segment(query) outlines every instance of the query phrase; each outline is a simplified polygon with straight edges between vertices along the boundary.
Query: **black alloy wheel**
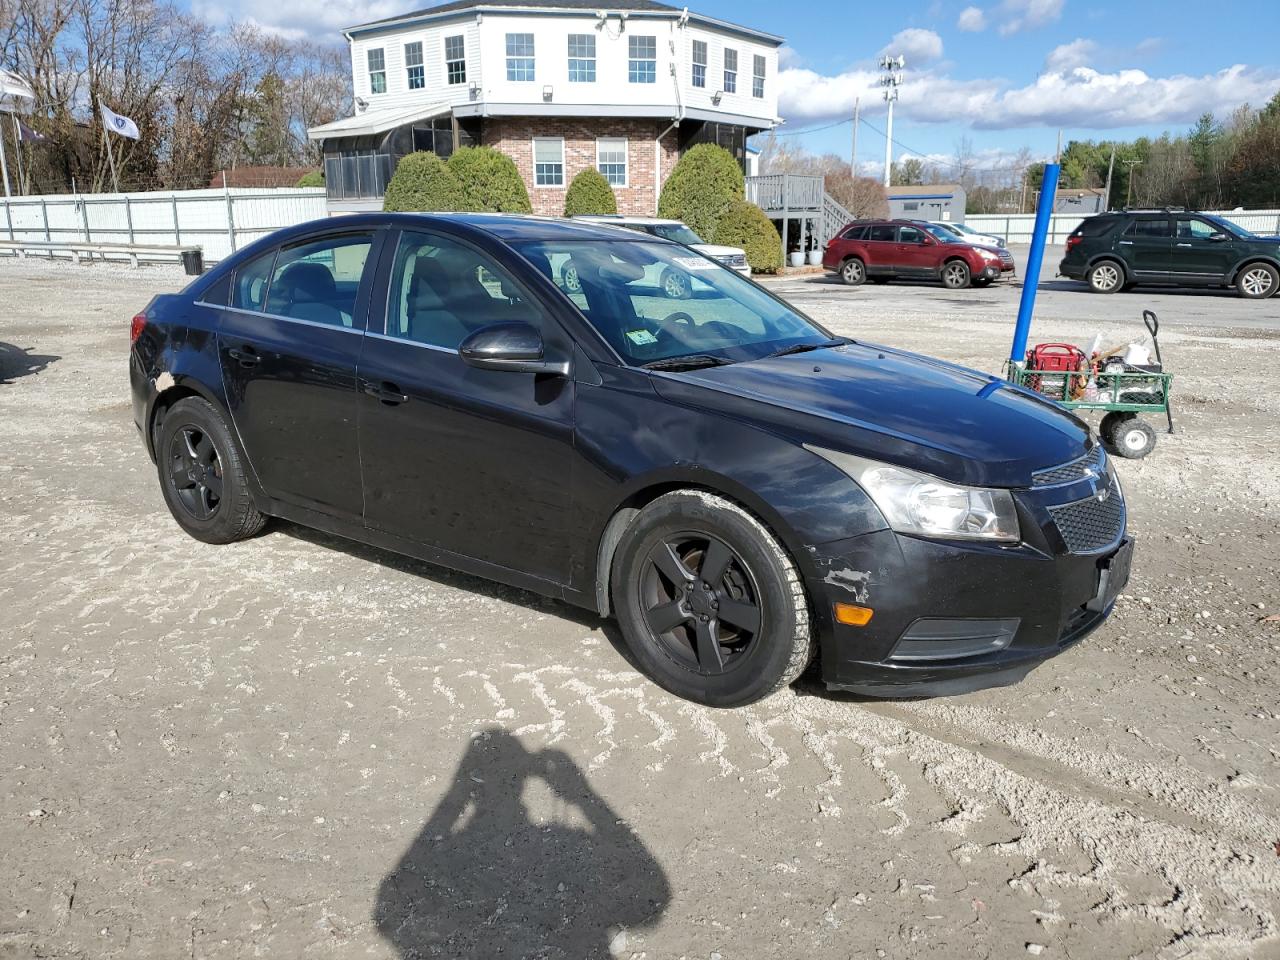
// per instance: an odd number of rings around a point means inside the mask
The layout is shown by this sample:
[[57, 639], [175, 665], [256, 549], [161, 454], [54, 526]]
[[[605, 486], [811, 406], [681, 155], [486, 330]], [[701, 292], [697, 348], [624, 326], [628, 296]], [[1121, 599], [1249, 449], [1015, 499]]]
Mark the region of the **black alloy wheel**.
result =
[[165, 501], [176, 522], [191, 536], [208, 543], [225, 544], [256, 535], [266, 523], [266, 517], [256, 508], [250, 489], [243, 456], [223, 416], [212, 404], [199, 397], [186, 397], [159, 413], [154, 437], [157, 468]]
[[198, 427], [186, 424], [174, 432], [170, 441], [168, 455], [169, 475], [179, 504], [196, 520], [207, 521], [213, 518], [221, 505], [223, 494], [223, 474], [221, 460], [210, 436]]
[[642, 574], [641, 601], [651, 638], [674, 659], [702, 675], [723, 673], [748, 651], [761, 632], [760, 593], [754, 575], [743, 558], [719, 538], [694, 532], [682, 532], [665, 537], [649, 551]]

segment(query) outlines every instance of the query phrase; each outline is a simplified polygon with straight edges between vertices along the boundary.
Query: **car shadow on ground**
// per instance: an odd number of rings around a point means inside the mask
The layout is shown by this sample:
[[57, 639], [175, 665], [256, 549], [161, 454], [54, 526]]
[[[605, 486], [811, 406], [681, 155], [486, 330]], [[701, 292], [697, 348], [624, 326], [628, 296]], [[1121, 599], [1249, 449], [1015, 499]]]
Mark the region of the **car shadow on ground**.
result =
[[0, 340], [0, 384], [9, 384], [24, 376], [41, 372], [49, 365], [61, 359], [61, 356], [33, 354], [30, 348], [22, 348]]
[[668, 878], [640, 838], [592, 787], [569, 755], [554, 749], [529, 752], [518, 739], [499, 727], [492, 727], [472, 737], [449, 788], [404, 855], [381, 882], [372, 918], [379, 932], [404, 959], [434, 956], [478, 958], [509, 957], [595, 958], [629, 954], [626, 931], [653, 926], [672, 899]]
[[[1118, 291], [1112, 294], [1094, 294], [1098, 296], [1110, 296], [1118, 298], [1148, 294], [1173, 294], [1187, 297], [1242, 299], [1234, 287], [1186, 287], [1147, 285], [1142, 285]], [[1041, 279], [1037, 288], [1040, 290], [1076, 292], [1093, 294], [1086, 282], [1065, 278]], [[1123, 298], [1117, 301], [1123, 303]]]

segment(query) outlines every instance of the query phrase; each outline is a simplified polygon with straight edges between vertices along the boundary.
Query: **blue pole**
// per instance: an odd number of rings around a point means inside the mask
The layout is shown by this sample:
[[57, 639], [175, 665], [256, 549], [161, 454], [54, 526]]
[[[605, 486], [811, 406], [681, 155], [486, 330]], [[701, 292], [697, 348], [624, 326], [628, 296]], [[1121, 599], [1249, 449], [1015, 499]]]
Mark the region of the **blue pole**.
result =
[[1050, 218], [1053, 209], [1060, 172], [1059, 164], [1045, 164], [1042, 185], [1037, 208], [1032, 240], [1025, 271], [1021, 300], [1010, 355], [1011, 363], [1022, 363], [1025, 359], [1028, 337], [1032, 318]]

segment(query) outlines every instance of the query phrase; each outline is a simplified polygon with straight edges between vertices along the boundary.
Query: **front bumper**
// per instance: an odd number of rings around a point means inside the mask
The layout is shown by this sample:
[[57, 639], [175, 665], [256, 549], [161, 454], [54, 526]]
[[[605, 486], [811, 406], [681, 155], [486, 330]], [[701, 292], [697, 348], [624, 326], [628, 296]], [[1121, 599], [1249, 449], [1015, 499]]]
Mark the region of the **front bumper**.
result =
[[[823, 639], [822, 673], [828, 687], [881, 698], [948, 695], [1018, 682], [1033, 668], [1082, 640], [1109, 617], [1115, 592], [1109, 592], [1106, 606], [1099, 609], [1104, 571], [1127, 541], [1094, 555], [1055, 553], [1045, 545], [1022, 544], [1007, 546], [926, 540], [884, 530], [810, 549], [811, 559], [822, 576], [806, 579]], [[830, 611], [837, 601], [873, 608], [873, 618], [864, 628], [837, 624]]]

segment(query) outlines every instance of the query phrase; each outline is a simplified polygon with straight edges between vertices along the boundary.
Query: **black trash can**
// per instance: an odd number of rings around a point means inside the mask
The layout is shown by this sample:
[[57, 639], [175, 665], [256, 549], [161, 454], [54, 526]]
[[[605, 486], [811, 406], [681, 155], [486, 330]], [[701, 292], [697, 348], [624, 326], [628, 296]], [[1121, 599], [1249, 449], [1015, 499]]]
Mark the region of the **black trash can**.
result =
[[200, 248], [186, 249], [181, 252], [181, 258], [186, 276], [197, 276], [202, 274], [204, 270], [202, 252]]

